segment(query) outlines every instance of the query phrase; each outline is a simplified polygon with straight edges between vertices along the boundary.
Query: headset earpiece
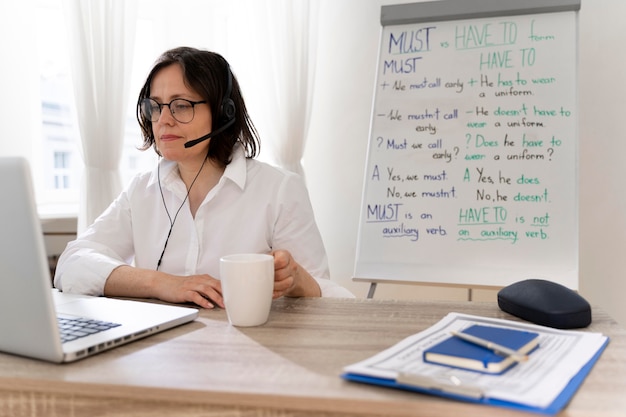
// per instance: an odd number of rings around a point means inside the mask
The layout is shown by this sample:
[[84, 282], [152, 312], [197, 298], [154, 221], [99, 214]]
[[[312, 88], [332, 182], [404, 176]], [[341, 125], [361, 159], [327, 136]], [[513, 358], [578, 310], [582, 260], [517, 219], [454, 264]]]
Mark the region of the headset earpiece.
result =
[[234, 102], [231, 97], [232, 91], [232, 74], [229, 66], [226, 62], [227, 78], [227, 86], [225, 94], [222, 100], [220, 112], [220, 116], [225, 124], [229, 122], [235, 118], [236, 111], [236, 107]]

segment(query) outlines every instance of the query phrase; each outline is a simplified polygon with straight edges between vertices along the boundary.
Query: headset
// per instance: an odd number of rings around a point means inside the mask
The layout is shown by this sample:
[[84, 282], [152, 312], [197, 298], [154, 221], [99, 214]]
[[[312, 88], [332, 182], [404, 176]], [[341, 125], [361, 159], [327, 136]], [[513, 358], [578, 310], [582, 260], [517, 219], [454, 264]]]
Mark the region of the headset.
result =
[[231, 97], [232, 93], [232, 73], [228, 62], [225, 62], [225, 64], [227, 75], [227, 87], [220, 106], [219, 118], [222, 123], [222, 126], [215, 130], [197, 139], [189, 141], [184, 144], [185, 148], [189, 148], [198, 144], [222, 132], [234, 124], [236, 120], [236, 106]]

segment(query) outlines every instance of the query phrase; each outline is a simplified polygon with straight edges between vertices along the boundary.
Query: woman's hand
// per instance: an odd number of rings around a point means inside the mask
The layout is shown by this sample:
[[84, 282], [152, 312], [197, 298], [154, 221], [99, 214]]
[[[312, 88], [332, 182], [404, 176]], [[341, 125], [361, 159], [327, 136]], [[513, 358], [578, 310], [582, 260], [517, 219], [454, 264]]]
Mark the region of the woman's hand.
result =
[[157, 271], [137, 268], [125, 265], [117, 268], [109, 275], [104, 288], [104, 294], [108, 296], [136, 297], [141, 298], [154, 298], [173, 303], [183, 303], [190, 302], [205, 308], [213, 308], [217, 306], [224, 308], [221, 285], [220, 281], [208, 275], [177, 276]]
[[295, 297], [321, 297], [321, 291], [317, 282], [304, 268], [297, 263], [289, 252], [285, 250], [276, 250], [271, 253], [274, 257], [274, 269], [275, 267], [273, 299], [284, 296]]
[[161, 281], [158, 296], [160, 300], [176, 303], [192, 302], [202, 307], [211, 309], [216, 306], [224, 308], [221, 285], [220, 281], [205, 274], [203, 275], [195, 275], [183, 277], [177, 276], [171, 276]]

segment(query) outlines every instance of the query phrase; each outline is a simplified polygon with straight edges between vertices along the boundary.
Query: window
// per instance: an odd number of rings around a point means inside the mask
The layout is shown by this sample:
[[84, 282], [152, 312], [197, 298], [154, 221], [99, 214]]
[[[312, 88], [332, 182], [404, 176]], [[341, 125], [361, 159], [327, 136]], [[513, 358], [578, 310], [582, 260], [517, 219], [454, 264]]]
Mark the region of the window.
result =
[[70, 172], [68, 169], [70, 165], [71, 152], [55, 151], [54, 154], [54, 169], [53, 173], [54, 179], [54, 187], [57, 189], [65, 189], [70, 188]]
[[[34, 160], [41, 161], [41, 171], [35, 177], [40, 211], [53, 211], [62, 210], [64, 215], [77, 214], [80, 188], [80, 180], [84, 165], [80, 150], [80, 133], [75, 112], [68, 40], [63, 9], [62, 0], [37, 0], [36, 13], [39, 30], [36, 35], [39, 60], [41, 111], [41, 142], [39, 147], [36, 142], [33, 147], [39, 155], [33, 155]], [[143, 81], [144, 73], [139, 73], [142, 69], [140, 64], [133, 77], [127, 112], [124, 145], [120, 167], [122, 185], [126, 184], [136, 173], [145, 171], [153, 167], [156, 160], [156, 154], [150, 150], [142, 152], [137, 149], [141, 142], [141, 134], [134, 113], [134, 105], [136, 98], [132, 92], [139, 90], [137, 83]], [[150, 34], [144, 34], [145, 29], [152, 30], [141, 20], [137, 26], [137, 42], [146, 42]], [[155, 56], [150, 56], [147, 61], [150, 65]], [[138, 56], [143, 59], [143, 52], [139, 51]]]

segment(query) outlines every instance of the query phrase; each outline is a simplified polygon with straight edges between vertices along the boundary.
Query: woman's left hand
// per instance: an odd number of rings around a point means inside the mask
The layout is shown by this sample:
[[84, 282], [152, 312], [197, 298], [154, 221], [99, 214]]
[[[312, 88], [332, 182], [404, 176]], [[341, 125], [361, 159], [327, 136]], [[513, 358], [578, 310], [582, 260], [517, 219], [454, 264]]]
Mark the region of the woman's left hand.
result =
[[285, 250], [276, 250], [271, 253], [274, 257], [274, 267], [275, 271], [274, 278], [274, 287], [273, 298], [275, 299], [283, 296], [298, 297], [317, 297], [321, 296], [321, 290], [315, 279], [295, 261], [289, 251]]

